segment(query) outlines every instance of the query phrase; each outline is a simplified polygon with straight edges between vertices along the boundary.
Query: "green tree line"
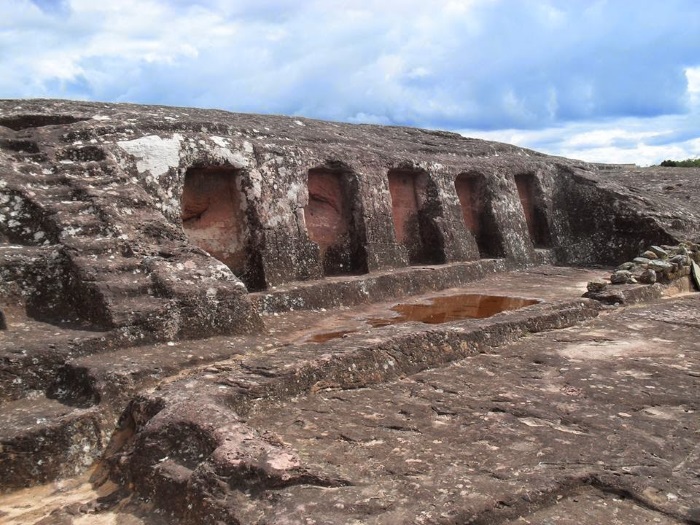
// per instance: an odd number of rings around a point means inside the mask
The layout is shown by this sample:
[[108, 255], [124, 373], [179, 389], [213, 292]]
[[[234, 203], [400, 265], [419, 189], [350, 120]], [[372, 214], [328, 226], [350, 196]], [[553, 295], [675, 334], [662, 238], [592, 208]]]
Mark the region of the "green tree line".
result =
[[661, 162], [660, 166], [669, 167], [700, 167], [700, 157], [695, 159], [689, 159], [677, 161], [673, 160], [665, 160]]

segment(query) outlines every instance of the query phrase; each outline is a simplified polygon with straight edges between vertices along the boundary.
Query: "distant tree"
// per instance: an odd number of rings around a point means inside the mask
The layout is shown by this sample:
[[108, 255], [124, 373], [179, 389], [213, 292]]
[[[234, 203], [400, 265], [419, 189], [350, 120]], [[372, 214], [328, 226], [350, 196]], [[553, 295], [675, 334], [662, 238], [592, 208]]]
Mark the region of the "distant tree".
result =
[[669, 160], [665, 160], [661, 162], [660, 166], [667, 167], [700, 167], [700, 158], [695, 159], [688, 159], [679, 161]]

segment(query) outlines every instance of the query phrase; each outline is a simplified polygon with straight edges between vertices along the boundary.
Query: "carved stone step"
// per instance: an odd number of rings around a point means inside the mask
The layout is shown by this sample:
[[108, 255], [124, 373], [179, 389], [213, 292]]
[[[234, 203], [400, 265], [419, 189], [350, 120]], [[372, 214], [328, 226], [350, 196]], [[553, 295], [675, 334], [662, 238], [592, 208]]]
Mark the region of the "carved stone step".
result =
[[3, 424], [0, 428], [0, 448], [1, 452], [0, 489], [14, 489], [44, 482], [61, 477], [73, 476], [80, 473], [96, 459], [97, 452], [102, 450], [105, 437], [101, 432], [100, 415], [96, 407], [76, 408], [45, 397], [23, 399], [3, 405]]
[[153, 330], [158, 333], [162, 332], [170, 321], [173, 313], [172, 302], [166, 299], [148, 296], [130, 296], [115, 298], [108, 306], [108, 315], [112, 327], [124, 327], [136, 325]]

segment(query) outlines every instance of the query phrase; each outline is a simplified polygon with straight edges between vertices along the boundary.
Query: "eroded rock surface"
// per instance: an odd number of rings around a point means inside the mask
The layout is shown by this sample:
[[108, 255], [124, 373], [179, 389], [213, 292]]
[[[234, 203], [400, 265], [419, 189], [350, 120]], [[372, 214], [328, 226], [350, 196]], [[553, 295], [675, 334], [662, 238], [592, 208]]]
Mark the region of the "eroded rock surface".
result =
[[[700, 222], [698, 170], [594, 165], [449, 133], [191, 109], [42, 100], [0, 101], [0, 405], [4, 423], [0, 432], [0, 518], [12, 523], [444, 523], [573, 522], [582, 523], [698, 523], [698, 294], [690, 294]], [[501, 306], [474, 320], [466, 302], [474, 298]], [[612, 274], [624, 284], [608, 286], [611, 269], [627, 261], [632, 265]], [[51, 503], [25, 506], [35, 490]], [[659, 253], [673, 246], [690, 247], [688, 253]], [[86, 472], [91, 472], [94, 491], [86, 489]]]
[[244, 115], [207, 110], [53, 101], [4, 101], [0, 103], [2, 187], [0, 191], [0, 230], [9, 243], [45, 248], [22, 262], [12, 250], [2, 249], [4, 280], [20, 284], [32, 316], [60, 322], [75, 318], [101, 329], [122, 328], [122, 337], [139, 338], [142, 326], [159, 338], [198, 337], [211, 331], [242, 332], [259, 329], [246, 305], [245, 288], [257, 290], [336, 273], [361, 273], [422, 263], [442, 263], [501, 256], [520, 265], [541, 262], [545, 256], [534, 249], [551, 250], [550, 259], [571, 264], [615, 264], [638, 255], [639, 246], [695, 240], [700, 222], [697, 208], [685, 197], [698, 190], [696, 170], [651, 169], [641, 172], [630, 168], [609, 169], [497, 143], [469, 139], [450, 133], [372, 126], [357, 126], [283, 117]]

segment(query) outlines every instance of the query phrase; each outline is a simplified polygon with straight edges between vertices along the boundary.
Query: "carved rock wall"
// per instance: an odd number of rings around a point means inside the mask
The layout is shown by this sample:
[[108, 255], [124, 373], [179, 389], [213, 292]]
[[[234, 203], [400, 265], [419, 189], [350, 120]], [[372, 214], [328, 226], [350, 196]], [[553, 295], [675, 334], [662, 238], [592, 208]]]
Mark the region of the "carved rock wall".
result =
[[37, 246], [43, 251], [25, 265], [2, 264], [3, 287], [19, 289], [30, 314], [57, 322], [71, 320], [101, 328], [121, 330], [124, 337], [175, 338], [259, 330], [261, 324], [247, 296], [247, 291], [264, 290], [293, 282], [346, 273], [357, 274], [407, 266], [467, 261], [487, 257], [503, 258], [512, 265], [528, 266], [548, 257], [540, 249], [551, 249], [557, 262], [569, 264], [608, 264], [631, 258], [640, 245], [669, 244], [693, 236], [700, 221], [696, 207], [650, 210], [645, 197], [633, 195], [627, 172], [544, 155], [508, 145], [465, 138], [456, 134], [401, 128], [348, 125], [292, 118], [235, 114], [209, 110], [37, 100], [0, 102], [0, 245], [4, 260]]

